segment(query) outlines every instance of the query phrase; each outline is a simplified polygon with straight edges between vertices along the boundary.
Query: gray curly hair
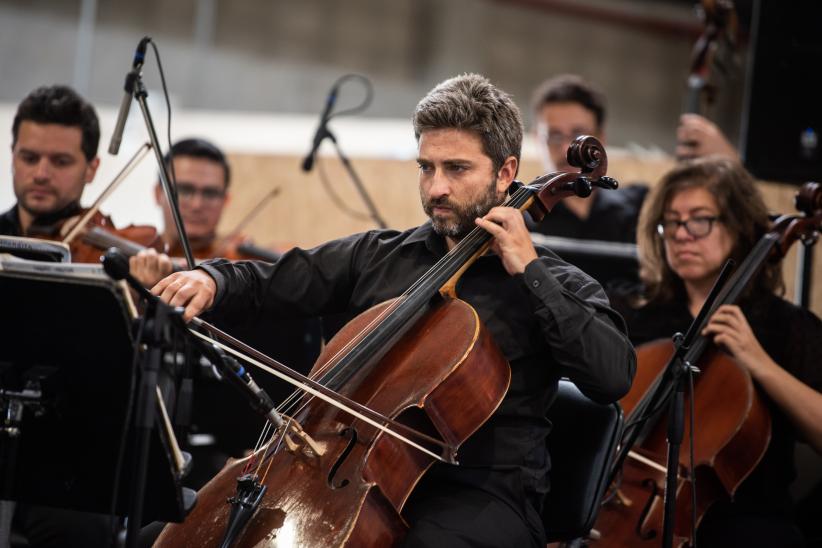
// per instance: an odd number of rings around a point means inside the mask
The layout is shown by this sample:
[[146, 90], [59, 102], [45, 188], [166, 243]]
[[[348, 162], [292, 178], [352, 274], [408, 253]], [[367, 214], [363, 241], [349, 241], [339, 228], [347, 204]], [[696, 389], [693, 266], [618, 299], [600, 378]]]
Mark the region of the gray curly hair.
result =
[[473, 131], [477, 133], [481, 140], [485, 154], [492, 160], [495, 170], [499, 170], [509, 156], [514, 156], [519, 166], [523, 133], [523, 125], [520, 111], [508, 94], [496, 87], [484, 76], [477, 74], [464, 74], [441, 82], [422, 98], [416, 107], [413, 117], [415, 135], [418, 141], [421, 134], [426, 130], [450, 128]]

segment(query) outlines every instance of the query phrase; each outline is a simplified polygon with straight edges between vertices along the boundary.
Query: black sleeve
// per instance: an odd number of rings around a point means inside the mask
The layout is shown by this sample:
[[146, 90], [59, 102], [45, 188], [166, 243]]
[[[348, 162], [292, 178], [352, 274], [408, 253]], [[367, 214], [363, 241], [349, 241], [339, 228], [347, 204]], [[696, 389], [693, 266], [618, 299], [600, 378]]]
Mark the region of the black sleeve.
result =
[[232, 263], [223, 259], [204, 262], [200, 267], [216, 280], [217, 290], [213, 307], [209, 312], [226, 324], [237, 323], [261, 313], [273, 318], [306, 317], [345, 311], [360, 268], [358, 264], [363, 248], [368, 246], [371, 233], [365, 233], [333, 241], [309, 250], [296, 248], [286, 253], [274, 264], [261, 261], [241, 261]]
[[627, 338], [625, 325], [621, 317], [611, 309], [604, 291], [594, 280], [575, 268], [552, 257], [543, 257], [532, 262], [526, 267], [523, 278], [536, 300], [536, 313], [548, 345], [563, 374], [569, 377], [587, 397], [602, 403], [616, 401], [627, 393], [630, 388], [636, 368], [636, 357], [633, 347]]

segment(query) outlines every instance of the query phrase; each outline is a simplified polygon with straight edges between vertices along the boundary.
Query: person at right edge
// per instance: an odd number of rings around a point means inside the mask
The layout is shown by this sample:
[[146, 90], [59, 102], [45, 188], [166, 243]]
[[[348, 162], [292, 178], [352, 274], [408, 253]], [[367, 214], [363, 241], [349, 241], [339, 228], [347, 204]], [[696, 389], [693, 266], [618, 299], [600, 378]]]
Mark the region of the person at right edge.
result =
[[401, 513], [411, 526], [405, 546], [494, 547], [544, 547], [546, 543], [541, 514], [550, 465], [546, 442], [550, 427], [545, 414], [556, 394], [559, 377], [568, 375], [587, 396], [599, 402], [613, 402], [628, 391], [635, 371], [635, 354], [625, 334], [622, 320], [611, 308], [599, 284], [546, 249], [534, 247], [519, 210], [500, 206], [518, 169], [522, 136], [521, 114], [508, 95], [480, 75], [466, 74], [442, 82], [420, 101], [412, 118], [418, 143], [419, 191], [428, 222], [405, 231], [375, 230], [333, 241], [310, 250], [290, 250], [276, 263], [210, 261], [192, 271], [170, 275], [151, 290], [167, 302], [186, 307], [186, 318], [210, 309], [213, 315], [238, 318], [254, 311], [280, 317], [360, 311], [401, 294], [477, 226], [492, 234], [492, 253], [482, 256], [464, 273], [457, 288], [458, 296], [473, 306], [511, 366], [511, 386], [497, 410], [460, 448], [460, 465], [434, 464], [415, 488]]
[[[806, 545], [795, 521], [789, 487], [795, 476], [793, 457], [796, 442], [805, 442], [822, 455], [822, 322], [817, 316], [776, 296], [783, 291], [780, 263], [767, 262], [745, 290], [739, 303], [719, 306], [702, 333], [750, 374], [772, 417], [772, 437], [763, 458], [739, 487], [732, 500], [721, 500], [710, 507], [697, 529], [698, 547], [801, 547]], [[685, 331], [702, 306], [724, 262], [732, 257], [739, 265], [770, 226], [766, 206], [749, 173], [736, 161], [715, 156], [683, 161], [665, 175], [649, 197], [640, 215], [638, 237], [645, 291], [639, 308], [616, 304], [627, 321], [632, 342], [637, 345]]]

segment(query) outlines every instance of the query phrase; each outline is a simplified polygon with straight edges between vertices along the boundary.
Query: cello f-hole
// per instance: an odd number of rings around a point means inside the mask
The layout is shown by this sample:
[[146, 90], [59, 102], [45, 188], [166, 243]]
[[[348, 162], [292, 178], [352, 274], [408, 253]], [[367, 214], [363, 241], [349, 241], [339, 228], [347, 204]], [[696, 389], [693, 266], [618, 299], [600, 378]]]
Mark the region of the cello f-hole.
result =
[[353, 449], [357, 441], [357, 434], [356, 429], [349, 427], [340, 432], [340, 436], [345, 437], [349, 437], [349, 441], [347, 445], [331, 468], [328, 477], [328, 485], [332, 488], [342, 488], [349, 484], [349, 480], [345, 478], [335, 484], [335, 475]]

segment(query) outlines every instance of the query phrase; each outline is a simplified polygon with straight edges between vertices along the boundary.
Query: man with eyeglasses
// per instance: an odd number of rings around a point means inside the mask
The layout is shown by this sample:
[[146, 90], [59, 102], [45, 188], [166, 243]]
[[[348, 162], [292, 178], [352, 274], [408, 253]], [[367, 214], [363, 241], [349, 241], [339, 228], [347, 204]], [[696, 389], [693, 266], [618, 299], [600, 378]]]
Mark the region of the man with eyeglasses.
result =
[[[216, 231], [225, 206], [229, 200], [228, 190], [231, 171], [224, 152], [210, 142], [200, 138], [188, 138], [174, 143], [164, 158], [165, 167], [175, 180], [181, 217], [194, 257], [201, 259], [211, 258], [220, 254], [215, 245], [218, 241]], [[172, 213], [162, 188], [158, 180], [154, 190], [156, 203], [162, 208], [164, 224], [162, 237], [167, 249], [165, 254], [158, 254], [152, 250], [146, 250], [130, 260], [132, 273], [155, 283], [173, 271], [171, 257], [183, 257], [184, 255]]]
[[[532, 98], [532, 112], [538, 145], [546, 172], [574, 170], [567, 162], [567, 150], [573, 139], [580, 135], [591, 135], [605, 142], [606, 99], [603, 93], [577, 75], [565, 74], [546, 80], [535, 91]], [[549, 215], [538, 225], [529, 226], [532, 231], [556, 237], [631, 243], [635, 243], [637, 219], [642, 202], [647, 192], [647, 186], [635, 185], [615, 191], [597, 192], [589, 198], [569, 197], [557, 204]], [[580, 254], [562, 257], [597, 279], [606, 289], [625, 280], [638, 281], [634, 265], [618, 267], [608, 260]]]
[[[213, 144], [203, 139], [191, 138], [176, 142], [164, 158], [167, 169], [172, 170], [175, 178], [180, 211], [183, 223], [194, 255], [210, 255], [209, 251], [216, 241], [216, 229], [229, 198], [230, 167], [223, 152]], [[182, 249], [168, 203], [159, 183], [155, 188], [155, 200], [163, 209], [164, 227], [163, 238], [167, 245], [171, 256], [182, 256]]]
[[[167, 170], [173, 172], [181, 217], [195, 259], [225, 257], [232, 259], [252, 258], [235, 252], [232, 245], [221, 245], [217, 233], [217, 227], [229, 198], [231, 167], [224, 152], [214, 144], [202, 138], [188, 138], [174, 143], [164, 159]], [[186, 480], [188, 487], [199, 488], [220, 470], [228, 457], [239, 457], [252, 445], [258, 435], [259, 419], [233, 391], [203, 375], [195, 376], [193, 417], [186, 448], [193, 455], [193, 468]], [[232, 326], [229, 332], [236, 337], [300, 371], [307, 373], [319, 353], [321, 333], [318, 319], [310, 319], [286, 322], [264, 319]], [[167, 247], [167, 254], [159, 254], [149, 248], [130, 260], [131, 272], [142, 275], [141, 279], [154, 279], [155, 283], [173, 271], [172, 257], [183, 257], [183, 251], [170, 208], [159, 181], [155, 188], [155, 199], [162, 209], [164, 220], [163, 238]], [[290, 386], [260, 376], [256, 380], [276, 401], [290, 393]]]
[[[605, 143], [606, 100], [603, 93], [577, 75], [563, 74], [545, 81], [535, 91], [532, 98], [532, 109], [536, 136], [546, 171], [576, 170], [567, 163], [567, 150], [573, 139], [580, 135], [591, 135]], [[548, 217], [534, 230], [553, 236], [623, 242], [636, 242], [636, 222], [641, 204], [647, 189], [640, 186], [621, 189], [617, 192], [597, 192], [590, 198], [568, 198], [559, 203]]]

